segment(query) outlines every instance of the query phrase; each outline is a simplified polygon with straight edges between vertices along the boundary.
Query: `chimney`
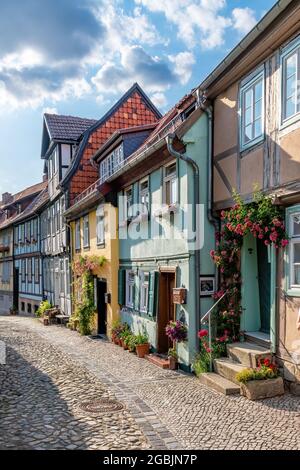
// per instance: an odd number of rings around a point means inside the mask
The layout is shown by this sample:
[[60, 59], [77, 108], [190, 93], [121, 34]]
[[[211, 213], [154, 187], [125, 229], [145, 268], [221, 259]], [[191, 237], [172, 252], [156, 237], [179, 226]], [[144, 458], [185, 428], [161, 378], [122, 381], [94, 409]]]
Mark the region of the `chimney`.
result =
[[11, 193], [6, 192], [2, 194], [2, 204], [8, 204], [13, 201], [13, 197]]

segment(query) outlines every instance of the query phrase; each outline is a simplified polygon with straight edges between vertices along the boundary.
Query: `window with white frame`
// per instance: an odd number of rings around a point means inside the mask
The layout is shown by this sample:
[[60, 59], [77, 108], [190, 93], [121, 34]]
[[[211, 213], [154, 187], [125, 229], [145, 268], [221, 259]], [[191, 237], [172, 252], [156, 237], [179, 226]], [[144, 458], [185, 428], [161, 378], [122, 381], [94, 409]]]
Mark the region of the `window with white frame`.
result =
[[97, 241], [97, 245], [103, 245], [105, 242], [105, 221], [104, 217], [105, 217], [104, 207], [105, 206], [101, 205], [97, 208], [96, 215], [96, 231]]
[[80, 250], [81, 248], [81, 241], [80, 224], [80, 219], [77, 219], [75, 222], [75, 250]]
[[299, 90], [300, 68], [299, 70], [300, 62], [300, 45], [299, 45], [293, 49], [286, 52], [282, 57], [282, 122], [288, 120], [296, 115], [300, 112], [300, 99]]
[[290, 236], [290, 244], [289, 248], [290, 252], [290, 287], [291, 289], [295, 288], [300, 289], [300, 212], [290, 214], [289, 228]]
[[135, 272], [130, 270], [126, 270], [126, 306], [132, 308], [133, 308], [134, 304], [134, 292], [135, 276]]
[[35, 258], [34, 261], [34, 280], [36, 284], [38, 284], [40, 280], [40, 263], [39, 258]]
[[10, 279], [10, 276], [11, 266], [10, 262], [4, 262], [2, 266], [3, 266], [2, 271], [2, 282], [5, 283], [9, 283]]
[[132, 187], [125, 189], [124, 194], [124, 202], [125, 206], [124, 209], [125, 219], [128, 219], [128, 217], [132, 216], [131, 209], [133, 202], [133, 192]]
[[148, 212], [149, 208], [149, 183], [148, 178], [146, 179], [141, 181], [140, 184], [139, 198], [139, 202], [143, 208], [142, 211], [146, 213]]
[[121, 168], [123, 166], [124, 158], [123, 144], [121, 144], [112, 152], [105, 158], [100, 162], [100, 182], [102, 183]]
[[164, 168], [164, 190], [163, 188], [164, 196], [164, 203], [168, 205], [172, 205], [177, 203], [177, 173], [176, 162], [175, 162], [170, 165]]
[[144, 312], [145, 314], [148, 310], [148, 303], [149, 283], [149, 272], [141, 272], [140, 275], [140, 311]]
[[32, 283], [32, 260], [33, 259], [29, 258], [27, 260], [27, 279], [28, 283]]
[[264, 135], [264, 73], [262, 70], [261, 72], [244, 84], [241, 88], [241, 95], [240, 99], [241, 103], [241, 147], [244, 148], [255, 144], [262, 140]]
[[83, 219], [83, 244], [84, 248], [90, 247], [89, 246], [89, 241], [90, 243], [89, 236], [89, 215], [86, 215]]

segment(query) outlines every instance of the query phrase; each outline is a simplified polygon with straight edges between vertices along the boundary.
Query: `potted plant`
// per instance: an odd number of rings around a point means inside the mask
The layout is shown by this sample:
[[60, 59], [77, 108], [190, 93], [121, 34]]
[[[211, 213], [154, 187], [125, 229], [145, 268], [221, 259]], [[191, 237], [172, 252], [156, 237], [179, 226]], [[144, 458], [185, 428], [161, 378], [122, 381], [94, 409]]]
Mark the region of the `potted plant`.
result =
[[136, 337], [133, 333], [126, 338], [126, 341], [128, 345], [129, 352], [135, 352], [136, 350]]
[[121, 322], [119, 321], [115, 321], [112, 326], [111, 335], [112, 333], [112, 340], [116, 345], [120, 345], [120, 335], [123, 330], [123, 326]]
[[18, 309], [17, 306], [13, 305], [9, 310], [10, 311], [10, 315], [16, 315], [18, 313]]
[[125, 327], [123, 331], [120, 334], [120, 339], [122, 347], [126, 350], [128, 349], [128, 345], [126, 339], [128, 337], [131, 335], [130, 329]]
[[265, 357], [257, 368], [248, 368], [243, 370], [236, 375], [236, 379], [241, 385], [241, 394], [251, 400], [256, 400], [266, 398], [270, 398], [284, 393], [283, 379], [279, 375], [278, 367]]
[[178, 320], [174, 321], [171, 321], [167, 324], [166, 329], [166, 334], [173, 343], [178, 343], [183, 342], [187, 340], [187, 327], [182, 321]]
[[146, 354], [147, 355], [149, 354], [150, 346], [149, 342], [148, 341], [148, 336], [145, 332], [144, 334], [140, 333], [135, 337], [135, 342], [136, 346], [135, 347], [137, 355], [140, 358], [144, 358]]
[[168, 352], [169, 365], [169, 369], [172, 370], [176, 370], [178, 366], [178, 357], [175, 346], [174, 348], [170, 348]]

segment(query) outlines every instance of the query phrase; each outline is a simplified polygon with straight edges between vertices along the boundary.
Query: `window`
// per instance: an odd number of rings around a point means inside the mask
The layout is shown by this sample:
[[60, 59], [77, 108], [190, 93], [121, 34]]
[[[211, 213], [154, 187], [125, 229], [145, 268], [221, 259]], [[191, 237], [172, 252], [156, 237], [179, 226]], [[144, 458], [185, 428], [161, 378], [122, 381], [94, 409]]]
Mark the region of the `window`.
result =
[[31, 258], [27, 260], [27, 270], [28, 282], [31, 283], [32, 281], [32, 260]]
[[242, 86], [241, 91], [241, 148], [246, 148], [259, 142], [263, 139], [264, 133], [264, 72], [262, 71], [244, 85]]
[[282, 122], [283, 122], [293, 117], [300, 112], [300, 105], [299, 86], [300, 72], [299, 68], [300, 64], [300, 46], [297, 47], [283, 55], [282, 60]]
[[176, 163], [174, 163], [164, 168], [164, 200], [165, 204], [171, 205], [177, 203], [177, 174]]
[[32, 308], [31, 304], [28, 303], [27, 306], [27, 313], [32, 313]]
[[124, 159], [123, 144], [121, 144], [111, 153], [104, 159], [101, 161], [100, 166], [100, 182], [102, 183], [120, 169], [123, 165]]
[[102, 205], [98, 207], [96, 212], [97, 224], [96, 229], [97, 241], [97, 245], [103, 245], [105, 242], [105, 229], [104, 214], [105, 216], [104, 210], [104, 206]]
[[291, 289], [295, 288], [300, 289], [300, 211], [292, 214], [290, 216], [289, 230], [290, 234], [290, 244], [289, 248], [290, 252], [290, 287]]
[[75, 223], [75, 250], [80, 250], [81, 248], [81, 241], [80, 224], [80, 219], [77, 219]]
[[88, 248], [89, 246], [89, 215], [86, 215], [83, 219], [83, 244], [84, 248]]
[[25, 312], [25, 302], [22, 301], [21, 304], [21, 311], [24, 312]]
[[140, 308], [141, 312], [143, 312], [147, 313], [148, 307], [148, 303], [149, 283], [149, 272], [141, 272], [140, 277]]
[[126, 273], [126, 306], [132, 308], [133, 308], [134, 302], [134, 291], [135, 275], [134, 271], [127, 270]]
[[128, 219], [128, 217], [132, 216], [131, 209], [133, 202], [133, 192], [131, 187], [124, 191], [124, 200], [125, 208], [124, 212], [125, 216], [125, 219]]
[[39, 277], [40, 276], [39, 269], [39, 258], [35, 258], [34, 261], [34, 281], [37, 285], [38, 284], [40, 280]]
[[10, 269], [11, 267], [10, 262], [4, 262], [3, 265], [2, 278], [2, 282], [5, 283], [9, 283], [10, 281]]
[[148, 212], [149, 208], [149, 184], [148, 179], [141, 182], [140, 183], [139, 201], [140, 203], [143, 207], [143, 212]]
[[62, 258], [60, 261], [60, 293], [63, 294], [65, 293], [65, 274], [64, 265], [64, 261]]
[[24, 283], [26, 282], [26, 261], [24, 258], [21, 262], [21, 282]]

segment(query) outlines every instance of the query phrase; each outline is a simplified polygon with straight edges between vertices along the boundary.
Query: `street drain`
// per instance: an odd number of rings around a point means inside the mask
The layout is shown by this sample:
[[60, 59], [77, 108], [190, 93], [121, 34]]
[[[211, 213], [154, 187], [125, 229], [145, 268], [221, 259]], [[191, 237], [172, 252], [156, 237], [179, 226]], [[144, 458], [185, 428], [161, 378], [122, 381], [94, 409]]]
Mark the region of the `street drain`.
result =
[[120, 411], [124, 409], [124, 405], [121, 403], [115, 400], [107, 399], [101, 399], [97, 400], [94, 400], [80, 404], [80, 409], [86, 412], [94, 414], [105, 413], [111, 413]]

